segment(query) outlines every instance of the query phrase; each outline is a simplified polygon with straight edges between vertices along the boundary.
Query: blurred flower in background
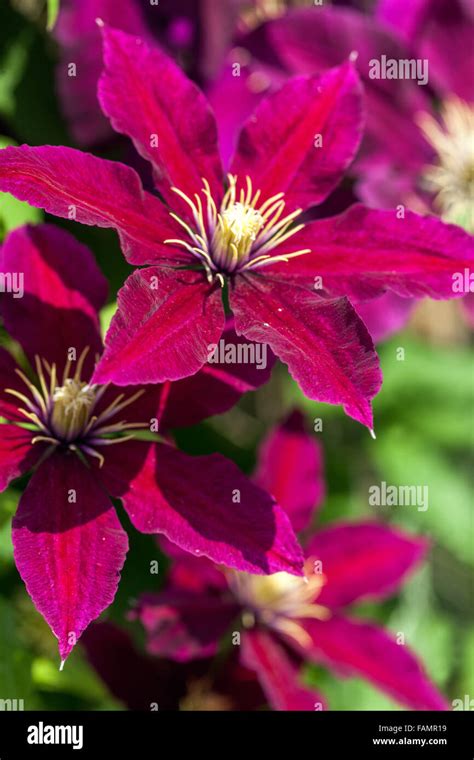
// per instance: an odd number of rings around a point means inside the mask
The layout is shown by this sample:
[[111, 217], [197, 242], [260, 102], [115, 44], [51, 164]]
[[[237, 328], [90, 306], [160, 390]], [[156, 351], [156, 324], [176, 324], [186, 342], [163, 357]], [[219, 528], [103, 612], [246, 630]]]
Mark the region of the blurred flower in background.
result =
[[[283, 424], [271, 432], [261, 448], [256, 480], [270, 491], [287, 511], [295, 529], [307, 532], [305, 578], [282, 573], [261, 577], [214, 568], [210, 563], [171, 549], [173, 561], [169, 584], [162, 593], [141, 598], [136, 614], [147, 631], [149, 653], [183, 662], [216, 654], [222, 637], [227, 633], [231, 639], [226, 648], [238, 645], [242, 664], [255, 672], [271, 706], [279, 710], [314, 710], [326, 708], [324, 697], [304, 685], [300, 668], [306, 661], [320, 663], [346, 675], [360, 675], [413, 709], [442, 710], [447, 706], [404, 641], [367, 622], [346, 616], [344, 608], [368, 597], [380, 600], [393, 593], [422, 558], [426, 548], [425, 542], [374, 522], [338, 522], [314, 533], [313, 509], [320, 506], [324, 488], [320, 448], [305, 430], [301, 414], [293, 412]], [[222, 654], [215, 667], [227, 667]]]

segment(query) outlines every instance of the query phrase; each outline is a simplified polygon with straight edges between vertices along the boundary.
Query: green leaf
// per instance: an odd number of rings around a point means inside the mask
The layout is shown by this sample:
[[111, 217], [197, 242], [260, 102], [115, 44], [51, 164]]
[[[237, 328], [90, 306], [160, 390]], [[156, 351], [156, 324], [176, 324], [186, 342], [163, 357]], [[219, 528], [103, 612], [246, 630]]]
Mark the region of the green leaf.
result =
[[474, 698], [474, 628], [470, 628], [465, 637], [462, 660], [462, 673], [460, 689], [458, 697], [462, 697], [466, 694]]
[[10, 39], [10, 45], [4, 53], [0, 70], [0, 113], [5, 116], [9, 116], [13, 113], [15, 106], [15, 90], [22, 78], [27, 63], [28, 51], [28, 47], [31, 43], [31, 34], [28, 29], [23, 29], [16, 38]]
[[321, 669], [310, 666], [307, 670], [304, 679], [305, 683], [319, 693], [327, 703], [330, 710], [337, 711], [348, 711], [359, 710], [363, 711], [372, 710], [396, 711], [401, 709], [400, 705], [388, 697], [369, 683], [360, 678], [339, 678]]
[[117, 309], [117, 302], [113, 301], [102, 309], [100, 313], [100, 322], [102, 335], [104, 336], [108, 330], [111, 321]]
[[31, 655], [26, 651], [19, 638], [17, 623], [11, 603], [0, 596], [0, 687], [2, 699], [24, 699], [24, 709], [30, 710], [39, 708], [32, 690], [31, 679]]
[[44, 657], [37, 657], [34, 661], [32, 671], [32, 678], [37, 688], [45, 691], [66, 692], [86, 700], [100, 703], [109, 702], [109, 709], [120, 709], [119, 704], [111, 698], [107, 689], [80, 651], [76, 651], [67, 661], [63, 670], [59, 670], [58, 661], [54, 662]]
[[428, 507], [424, 512], [421, 505], [407, 505], [375, 507], [381, 514], [390, 515], [395, 521], [414, 529], [424, 535], [431, 535], [463, 561], [467, 563], [473, 563], [474, 532], [472, 487], [468, 474], [456, 462], [452, 462], [442, 449], [424, 438], [412, 432], [393, 426], [380, 434], [373, 450], [374, 458], [379, 470], [380, 479], [389, 485], [402, 486], [416, 485], [428, 488]]
[[50, 32], [54, 27], [58, 16], [59, 10], [60, 5], [59, 0], [47, 0], [47, 28]]

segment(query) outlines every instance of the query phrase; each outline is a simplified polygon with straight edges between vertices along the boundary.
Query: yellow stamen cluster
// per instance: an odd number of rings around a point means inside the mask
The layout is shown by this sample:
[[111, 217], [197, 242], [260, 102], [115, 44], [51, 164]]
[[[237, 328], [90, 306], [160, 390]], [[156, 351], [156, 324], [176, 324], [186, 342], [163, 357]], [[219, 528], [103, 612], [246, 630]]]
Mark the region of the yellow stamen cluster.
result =
[[444, 220], [464, 226], [470, 233], [474, 232], [474, 107], [454, 97], [443, 104], [441, 112], [441, 123], [423, 112], [418, 118], [418, 122], [427, 140], [436, 152], [437, 156], [436, 163], [427, 167], [422, 174], [422, 181], [427, 190], [435, 195], [434, 204]]
[[304, 647], [310, 644], [309, 636], [297, 619], [312, 618], [324, 620], [331, 616], [328, 609], [315, 603], [325, 581], [324, 576], [310, 571], [311, 560], [306, 563], [306, 574], [304, 578], [283, 572], [265, 576], [232, 571], [228, 574], [230, 586], [244, 607], [243, 623], [248, 627], [253, 626], [257, 619], [272, 628], [294, 639]]
[[63, 386], [56, 388], [53, 394], [53, 407], [51, 417], [51, 425], [60, 437], [64, 440], [72, 440], [78, 436], [86, 426], [92, 408], [95, 402], [95, 388], [72, 378], [67, 378]]
[[207, 181], [203, 179], [202, 197], [196, 193], [193, 200], [178, 188], [171, 189], [184, 200], [191, 212], [192, 220], [190, 224], [174, 213], [170, 214], [186, 232], [189, 239], [168, 239], [164, 243], [182, 246], [201, 261], [210, 282], [216, 279], [223, 285], [227, 275], [290, 259], [308, 253], [310, 249], [303, 249], [281, 255], [272, 255], [271, 251], [301, 230], [304, 224], [293, 225], [294, 220], [302, 213], [300, 208], [284, 216], [285, 205], [284, 193], [279, 193], [258, 204], [262, 192], [253, 190], [251, 179], [247, 175], [244, 189], [237, 190], [238, 178], [234, 175], [228, 175], [228, 187], [218, 211]]
[[266, 21], [277, 18], [284, 14], [288, 8], [302, 7], [307, 4], [307, 0], [254, 0], [254, 2], [245, 4], [241, 12], [241, 18], [245, 27], [252, 29]]
[[79, 357], [73, 374], [71, 374], [72, 361], [68, 360], [64, 369], [61, 381], [59, 381], [56, 365], [36, 357], [36, 369], [38, 385], [31, 381], [20, 369], [15, 370], [26, 386], [29, 395], [24, 394], [15, 389], [5, 389], [6, 392], [20, 400], [24, 405], [17, 410], [37, 433], [32, 439], [32, 443], [47, 443], [53, 446], [65, 446], [72, 450], [79, 450], [97, 458], [102, 466], [104, 457], [96, 451], [96, 447], [123, 442], [134, 437], [134, 434], [121, 435], [125, 430], [145, 427], [146, 423], [108, 422], [116, 415], [140, 397], [144, 391], [139, 391], [127, 399], [123, 393], [117, 396], [111, 404], [97, 415], [93, 412], [108, 387], [87, 384], [80, 379], [88, 351], [86, 347]]

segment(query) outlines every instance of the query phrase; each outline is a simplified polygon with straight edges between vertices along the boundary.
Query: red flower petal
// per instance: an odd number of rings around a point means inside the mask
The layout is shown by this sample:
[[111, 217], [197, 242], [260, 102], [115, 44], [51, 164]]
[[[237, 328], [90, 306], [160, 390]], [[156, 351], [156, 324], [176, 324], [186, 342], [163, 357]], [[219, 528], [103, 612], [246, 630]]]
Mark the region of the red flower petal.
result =
[[[322, 277], [322, 287], [331, 294], [347, 296], [362, 300], [380, 295], [388, 289], [404, 297], [454, 298], [464, 294], [453, 289], [454, 275], [474, 265], [474, 242], [472, 237], [458, 226], [447, 224], [434, 217], [423, 217], [406, 209], [404, 218], [398, 218], [395, 211], [371, 210], [357, 203], [341, 215], [310, 223], [291, 240], [291, 250], [309, 248], [313, 253], [294, 258], [287, 264], [272, 266], [268, 271], [277, 271], [302, 280], [314, 282], [316, 276]], [[280, 255], [290, 250], [287, 242], [274, 251]]]
[[[430, 158], [430, 151], [420, 132], [412, 121], [416, 112], [430, 110], [430, 98], [414, 79], [393, 80], [370, 77], [374, 67], [371, 61], [385, 55], [387, 59], [409, 59], [413, 53], [385, 27], [379, 24], [370, 15], [353, 8], [331, 6], [324, 7], [300, 9], [269, 23], [267, 29], [267, 34], [279, 57], [294, 74], [303, 75], [319, 74], [347, 59], [354, 50], [358, 54], [356, 65], [363, 84], [366, 116], [366, 125], [361, 153], [365, 156], [376, 152], [389, 154], [398, 167], [414, 162], [418, 168]], [[397, 0], [397, 20], [400, 24], [407, 14], [400, 12], [399, 0]], [[432, 81], [431, 58], [430, 60], [430, 85]], [[417, 2], [409, 4], [411, 9], [417, 6]]]
[[0, 491], [3, 491], [8, 485], [11, 480], [24, 474], [31, 468], [39, 457], [43, 450], [40, 446], [36, 446], [31, 444], [32, 432], [16, 425], [0, 424]]
[[309, 620], [300, 621], [312, 639], [312, 649], [300, 649], [302, 655], [333, 667], [343, 676], [362, 676], [398, 701], [414, 710], [441, 710], [448, 709], [447, 703], [428, 677], [419, 661], [405, 645], [396, 643], [394, 637], [377, 627], [367, 623], [353, 621], [342, 617], [334, 616], [327, 621]]
[[286, 514], [267, 494], [248, 480], [232, 462], [217, 454], [207, 456], [191, 457], [167, 445], [156, 444], [150, 445], [136, 441], [131, 444], [124, 444], [108, 449], [101, 476], [112, 496], [123, 499], [123, 504], [136, 528], [145, 533], [162, 533], [183, 549], [196, 555], [204, 555], [218, 564], [257, 574], [267, 574], [283, 570], [301, 576], [303, 557]]
[[285, 192], [285, 200], [290, 211], [298, 207], [305, 208], [321, 203], [338, 184], [357, 151], [362, 132], [362, 100], [360, 83], [354, 66], [349, 62], [318, 77], [292, 79], [277, 92], [263, 99], [242, 130], [231, 172], [240, 176], [243, 187], [245, 175], [250, 175], [255, 189], [260, 189], [262, 200], [280, 192]]
[[88, 248], [78, 242], [67, 232], [51, 225], [23, 226], [8, 235], [3, 245], [0, 269], [5, 272], [20, 272], [24, 277], [24, 295], [20, 298], [14, 298], [12, 294], [3, 297], [2, 312], [7, 330], [21, 345], [33, 366], [36, 354], [50, 362], [56, 362], [60, 373], [67, 360], [69, 348], [75, 348], [78, 359], [85, 346], [90, 347], [85, 366], [85, 374], [92, 372], [95, 354], [101, 352], [102, 346], [97, 312], [106, 301], [107, 283]]
[[[218, 361], [205, 364], [200, 371], [188, 378], [168, 384], [164, 392], [166, 400], [161, 418], [163, 428], [177, 427], [192, 425], [210, 416], [224, 412], [236, 404], [243, 394], [253, 391], [268, 381], [275, 361], [274, 354], [265, 346], [265, 355], [256, 344], [252, 344], [244, 338], [236, 334], [233, 328], [229, 324], [218, 343], [223, 346], [223, 351], [218, 350], [216, 354]], [[229, 363], [225, 362], [225, 352], [229, 346], [248, 346], [248, 356], [252, 358], [251, 349], [254, 345], [254, 360], [247, 363], [237, 361]]]
[[134, 641], [131, 635], [121, 627], [109, 622], [98, 622], [90, 625], [83, 635], [81, 643], [89, 661], [110, 693], [131, 710], [144, 711], [148, 712], [157, 704], [159, 710], [178, 710], [180, 701], [186, 693], [186, 688], [190, 678], [193, 674], [190, 666], [178, 668], [175, 663], [147, 655]]
[[205, 364], [209, 355], [209, 345], [218, 342], [224, 328], [225, 320], [220, 287], [206, 284], [203, 274], [189, 270], [162, 269], [151, 267], [133, 273], [127, 280], [118, 297], [118, 310], [112, 320], [105, 342], [106, 347], [93, 378], [94, 382], [103, 383], [111, 382], [118, 385], [160, 382], [179, 379], [194, 374]]
[[403, 298], [390, 291], [388, 291], [382, 295], [368, 301], [353, 302], [354, 307], [367, 328], [375, 344], [385, 340], [405, 327], [410, 317], [412, 311], [416, 303], [414, 299]]
[[109, 500], [90, 470], [85, 467], [76, 455], [55, 453], [38, 468], [21, 500], [18, 511], [13, 521], [13, 538], [15, 562], [32, 600], [58, 639], [61, 659], [66, 659], [84, 630], [114, 599], [128, 546], [128, 539]]
[[25, 145], [18, 147], [7, 147], [0, 151], [0, 190], [11, 193], [16, 197], [59, 217], [72, 218], [83, 224], [115, 228], [119, 234], [124, 254], [130, 263], [140, 265], [164, 259], [177, 261], [190, 258], [162, 243], [164, 239], [180, 237], [180, 227], [172, 220], [163, 204], [156, 198], [143, 190], [139, 177], [133, 169], [121, 163], [105, 160], [71, 148], [51, 146], [32, 147]]
[[324, 703], [318, 693], [306, 687], [301, 683], [298, 669], [272, 635], [261, 630], [245, 631], [242, 637], [242, 661], [244, 665], [256, 671], [262, 687], [273, 709], [280, 711], [307, 711], [322, 710]]
[[221, 597], [185, 591], [166, 591], [155, 595], [146, 595], [141, 598], [137, 611], [137, 615], [147, 632], [147, 651], [153, 654], [181, 662], [185, 662], [192, 659], [210, 657], [216, 654], [220, 640], [227, 631], [239, 612], [239, 606], [234, 602], [226, 603]]
[[[25, 386], [23, 382], [15, 372], [17, 365], [11, 354], [0, 346], [0, 416], [10, 421], [16, 421], [25, 422], [25, 417], [18, 413], [18, 408], [22, 403], [12, 395], [4, 391], [8, 388], [16, 390], [21, 393], [25, 393]], [[2, 297], [0, 304], [0, 308], [4, 306], [6, 298]]]
[[288, 365], [291, 374], [308, 397], [320, 401], [343, 405], [346, 413], [372, 429], [372, 415], [370, 400], [378, 391], [381, 383], [381, 375], [376, 354], [368, 332], [347, 299], [329, 300], [321, 299], [307, 288], [300, 287], [287, 280], [252, 275], [239, 277], [230, 296], [237, 331], [256, 341], [269, 344], [275, 354]]
[[307, 556], [322, 561], [322, 572], [326, 580], [317, 602], [333, 608], [350, 604], [362, 597], [384, 597], [393, 593], [403, 581], [406, 575], [422, 559], [427, 547], [426, 542], [406, 535], [400, 531], [374, 522], [340, 524], [316, 532], [306, 549]]
[[178, 66], [156, 46], [150, 46], [142, 39], [104, 26], [103, 31], [105, 70], [99, 82], [98, 95], [104, 113], [110, 117], [113, 128], [131, 137], [139, 153], [153, 164], [158, 188], [175, 207], [179, 201], [177, 195], [170, 191], [171, 186], [177, 187], [191, 197], [203, 187], [202, 177], [207, 178], [217, 202], [222, 191], [223, 174], [218, 152], [216, 123], [209, 105], [200, 90], [186, 77]]
[[307, 526], [315, 509], [321, 504], [325, 491], [325, 485], [322, 464], [322, 450], [318, 442], [305, 429], [304, 419], [300, 412], [294, 411], [285, 422], [272, 431], [260, 447], [258, 468], [254, 477], [255, 482], [273, 495], [278, 503], [284, 508], [291, 520], [294, 530], [298, 532]]

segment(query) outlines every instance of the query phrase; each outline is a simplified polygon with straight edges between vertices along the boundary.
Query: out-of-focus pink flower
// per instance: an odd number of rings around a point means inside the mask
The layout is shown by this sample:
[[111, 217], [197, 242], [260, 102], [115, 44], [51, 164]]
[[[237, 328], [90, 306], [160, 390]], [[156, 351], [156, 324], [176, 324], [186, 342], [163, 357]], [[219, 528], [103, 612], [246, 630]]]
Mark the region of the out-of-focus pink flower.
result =
[[[346, 608], [362, 599], [383, 599], [395, 592], [421, 560], [427, 548], [424, 541], [375, 522], [338, 523], [310, 533], [306, 545], [305, 579], [283, 573], [257, 578], [244, 573], [220, 571], [209, 562], [188, 556], [172, 548], [170, 553], [173, 558], [168, 585], [160, 594], [147, 594], [141, 599], [136, 613], [148, 633], [148, 652], [183, 662], [216, 654], [222, 636], [231, 635], [234, 644], [240, 643], [241, 661], [255, 671], [270, 704], [277, 710], [312, 710], [324, 708], [324, 698], [301, 681], [301, 666], [305, 661], [323, 664], [344, 676], [362, 676], [403, 704], [413, 709], [446, 710], [446, 703], [426, 674], [422, 665], [406, 646], [397, 644], [394, 636], [373, 623], [347, 615]], [[270, 434], [262, 449], [257, 474], [258, 481], [265, 484], [286, 508], [295, 528], [308, 528], [313, 508], [319, 506], [324, 490], [320, 450], [314, 439], [305, 433], [301, 417], [295, 413], [285, 423]]]

